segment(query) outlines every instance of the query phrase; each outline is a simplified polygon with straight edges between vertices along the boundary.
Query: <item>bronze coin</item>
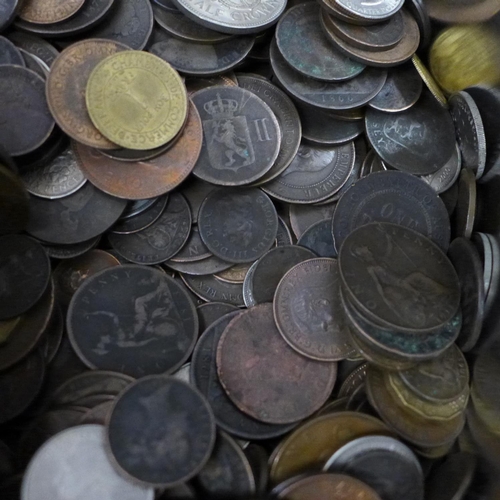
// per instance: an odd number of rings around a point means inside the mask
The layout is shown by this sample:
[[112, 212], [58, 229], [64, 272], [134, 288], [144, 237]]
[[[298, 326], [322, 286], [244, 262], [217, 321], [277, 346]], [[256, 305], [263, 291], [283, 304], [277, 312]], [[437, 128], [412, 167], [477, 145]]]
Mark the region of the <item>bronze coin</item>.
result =
[[108, 158], [97, 151], [79, 144], [75, 144], [75, 153], [80, 167], [89, 181], [105, 192], [114, 196], [131, 200], [153, 198], [169, 192], [185, 180], [194, 167], [201, 150], [202, 140], [202, 127], [200, 117], [194, 105], [190, 103], [187, 123], [182, 135], [173, 147], [160, 156], [146, 162], [122, 162]]
[[126, 50], [131, 50], [125, 45], [111, 40], [97, 39], [88, 39], [73, 44], [62, 52], [53, 63], [47, 82], [46, 92], [49, 108], [57, 123], [66, 134], [81, 143], [91, 147], [102, 149], [111, 149], [118, 147], [104, 137], [93, 124], [88, 113], [85, 98], [85, 91], [89, 77], [95, 67], [108, 56]]
[[274, 322], [272, 305], [268, 303], [253, 307], [232, 320], [226, 329], [220, 340], [217, 355], [217, 364], [220, 380], [228, 395], [238, 408], [253, 417], [264, 422], [278, 424], [292, 423], [311, 415], [322, 406], [332, 391], [336, 376], [336, 364], [310, 360], [300, 355], [285, 342], [279, 333]]
[[76, 14], [84, 4], [85, 0], [25, 0], [19, 14], [19, 16], [22, 20], [39, 24], [51, 24], [63, 21]]

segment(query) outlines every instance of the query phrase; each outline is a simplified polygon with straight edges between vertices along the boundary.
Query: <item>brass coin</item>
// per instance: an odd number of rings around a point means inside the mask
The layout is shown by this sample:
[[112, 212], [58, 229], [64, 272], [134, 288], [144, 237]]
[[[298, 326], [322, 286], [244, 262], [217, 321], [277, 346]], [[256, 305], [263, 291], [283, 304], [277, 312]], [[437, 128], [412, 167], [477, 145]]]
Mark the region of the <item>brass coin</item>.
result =
[[432, 94], [443, 107], [448, 108], [447, 100], [441, 89], [436, 81], [433, 76], [418, 56], [419, 55], [414, 54], [412, 58], [412, 62], [419, 73], [423, 81]]
[[500, 5], [497, 0], [468, 0], [464, 1], [456, 0], [425, 0], [425, 7], [430, 17], [435, 20], [447, 23], [474, 23], [486, 21], [491, 18], [500, 11]]
[[126, 51], [110, 56], [97, 65], [90, 76], [86, 91], [86, 101], [89, 114], [94, 124], [101, 133], [114, 143], [129, 149], [147, 150], [162, 146], [174, 138], [183, 126], [188, 109], [187, 93], [181, 77], [168, 63], [149, 53], [137, 51]]
[[80, 8], [84, 5], [85, 0], [25, 0], [25, 1], [19, 15], [22, 20], [38, 24], [53, 24], [67, 19], [77, 13]]

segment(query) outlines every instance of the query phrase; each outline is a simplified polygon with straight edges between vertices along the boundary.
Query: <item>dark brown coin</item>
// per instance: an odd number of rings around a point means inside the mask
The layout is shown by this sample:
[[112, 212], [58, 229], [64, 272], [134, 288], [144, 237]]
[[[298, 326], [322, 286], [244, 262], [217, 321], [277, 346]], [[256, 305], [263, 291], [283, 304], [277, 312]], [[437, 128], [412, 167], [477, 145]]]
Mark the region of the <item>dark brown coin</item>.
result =
[[316, 257], [313, 251], [295, 245], [274, 248], [269, 251], [257, 261], [253, 269], [249, 284], [253, 299], [255, 303], [272, 302], [275, 294], [276, 288], [283, 277], [289, 270], [297, 264], [306, 260]]
[[390, 166], [402, 171], [418, 175], [427, 175], [435, 172], [445, 165], [452, 156], [456, 142], [453, 122], [447, 110], [437, 105], [434, 97], [426, 91], [417, 103], [409, 109], [397, 114], [387, 113], [370, 108], [366, 112], [366, 125], [367, 137], [376, 153]]
[[194, 305], [188, 295], [174, 280], [158, 270], [139, 266], [120, 266], [102, 271], [86, 280], [73, 297], [68, 311], [67, 326], [71, 342], [79, 357], [91, 368], [110, 369], [138, 377], [150, 374], [173, 372], [185, 362], [194, 347], [198, 331], [198, 320]]
[[3, 401], [0, 412], [0, 424], [11, 420], [25, 411], [34, 401], [41, 389], [43, 382], [45, 370], [45, 364], [43, 356], [40, 350], [36, 350], [25, 359], [8, 370], [0, 373], [0, 396]]
[[4, 37], [0, 35], [0, 65], [12, 65], [25, 66], [24, 60], [19, 50], [11, 41]]
[[19, 10], [22, 6], [23, 0], [3, 0], [0, 4], [0, 32], [4, 31], [13, 21], [17, 15]]
[[19, 232], [25, 230], [27, 226], [29, 217], [29, 196], [22, 182], [19, 177], [6, 167], [0, 163], [0, 235]]
[[113, 459], [122, 471], [133, 480], [160, 487], [174, 486], [195, 476], [208, 461], [213, 449], [216, 435], [214, 418], [208, 404], [198, 391], [184, 382], [166, 376], [150, 376], [139, 381], [132, 385], [121, 394], [114, 407], [107, 428], [107, 439]]
[[144, 230], [130, 234], [122, 234], [110, 233], [108, 237], [110, 243], [116, 252], [123, 257], [133, 263], [150, 265], [162, 263], [176, 255], [185, 244], [189, 236], [191, 228], [191, 218], [189, 206], [181, 194], [175, 193], [169, 196], [167, 206], [157, 221]]
[[346, 358], [353, 350], [349, 337], [340, 294], [340, 277], [336, 259], [318, 258], [305, 261], [296, 265], [286, 273], [276, 289], [274, 300], [274, 317], [279, 331], [286, 342], [295, 350], [308, 358], [320, 361], [339, 361]]
[[330, 204], [320, 205], [305, 205], [291, 204], [289, 212], [290, 220], [292, 229], [296, 237], [300, 238], [303, 233], [314, 224], [323, 220], [331, 220], [336, 206], [335, 202]]
[[346, 183], [354, 164], [355, 156], [354, 144], [351, 142], [341, 146], [331, 146], [324, 148], [302, 144], [293, 160], [280, 176], [264, 185], [262, 189], [275, 198], [292, 203], [305, 204], [323, 201], [329, 198], [340, 190], [342, 186]]
[[[211, 275], [193, 275], [183, 274], [181, 277], [190, 290], [204, 301], [211, 302], [211, 301], [228, 303], [239, 307], [244, 305], [243, 296], [243, 290], [241, 284], [228, 283], [220, 280]], [[203, 265], [205, 261], [201, 261], [195, 264]]]
[[309, 416], [322, 406], [332, 391], [336, 376], [336, 364], [319, 362], [307, 359], [296, 352], [283, 340], [274, 323], [272, 304], [262, 304], [248, 310], [232, 320], [224, 332], [219, 343], [217, 355], [217, 364], [220, 380], [231, 400], [245, 413], [264, 422], [278, 424], [293, 423]]
[[238, 263], [253, 262], [271, 248], [276, 237], [278, 222], [276, 210], [268, 196], [258, 189], [254, 188], [238, 189], [219, 189], [210, 193], [202, 204], [199, 213], [199, 229], [201, 238], [209, 250], [216, 256], [229, 262]]
[[[50, 135], [54, 127], [54, 121], [48, 108], [45, 96], [45, 81], [38, 75], [29, 69], [13, 65], [4, 65], [0, 74], [0, 105], [2, 109], [2, 120], [0, 124], [0, 144], [10, 155], [17, 156], [32, 152], [44, 143]], [[30, 123], [29, 129], [26, 128], [26, 123]]]
[[5, 235], [0, 238], [0, 321], [25, 313], [37, 303], [47, 289], [49, 284], [51, 268], [49, 259], [43, 247], [37, 241], [22, 235]]
[[297, 244], [311, 250], [319, 257], [326, 257], [337, 258], [337, 252], [336, 247], [331, 229], [331, 220], [324, 220], [316, 223], [305, 231], [298, 240]]
[[442, 327], [456, 315], [460, 301], [460, 289], [457, 275], [451, 263], [437, 245], [415, 231], [404, 227], [386, 223], [371, 223], [357, 229], [346, 238], [339, 254], [341, 276], [348, 295], [365, 314], [376, 322], [395, 329], [431, 330]]
[[360, 74], [364, 69], [364, 65], [351, 60], [333, 46], [325, 35], [318, 27], [318, 21], [320, 14], [320, 6], [314, 2], [307, 2], [291, 8], [281, 18], [276, 29], [276, 43], [282, 55], [288, 63], [298, 72], [312, 78], [329, 82], [336, 81], [348, 80]]
[[102, 250], [95, 249], [88, 252], [81, 256], [71, 259], [64, 260], [58, 264], [54, 271], [54, 283], [56, 291], [56, 298], [61, 304], [65, 306], [69, 305], [71, 298], [87, 278], [105, 269], [120, 265], [120, 262], [110, 254]]
[[120, 219], [112, 228], [112, 232], [119, 234], [132, 234], [143, 230], [147, 228], [157, 221], [164, 211], [168, 201], [168, 195], [165, 195], [155, 200], [153, 204], [145, 209], [129, 217]]
[[44, 199], [32, 196], [30, 198], [30, 220], [27, 230], [29, 234], [45, 242], [55, 244], [70, 244], [81, 243], [105, 232], [116, 222], [125, 208], [126, 202], [108, 195], [96, 188], [90, 183], [86, 183], [79, 191], [67, 197], [54, 200]]
[[203, 123], [204, 139], [201, 153], [193, 173], [198, 177], [214, 184], [233, 186], [245, 185], [256, 181], [270, 170], [279, 153], [281, 136], [278, 120], [267, 104], [254, 94], [242, 88], [216, 86], [201, 90], [192, 95], [192, 99], [200, 114]]
[[208, 258], [213, 255], [211, 253], [201, 239], [198, 228], [197, 226], [193, 226], [187, 241], [182, 249], [170, 260], [174, 262], [184, 263], [189, 262], [196, 262]]
[[37, 36], [31, 35], [16, 31], [9, 32], [8, 37], [15, 45], [38, 57], [50, 67], [59, 54], [58, 50], [48, 42]]
[[212, 302], [204, 304], [197, 307], [198, 316], [199, 320], [199, 328], [201, 334], [209, 327], [219, 319], [227, 314], [231, 312], [238, 311], [237, 307], [230, 304], [219, 302]]
[[219, 431], [217, 437], [212, 455], [195, 479], [195, 484], [200, 492], [208, 497], [219, 496], [231, 496], [242, 497], [249, 496], [255, 493], [255, 480], [252, 469], [248, 460], [240, 446], [228, 435]]
[[90, 74], [97, 65], [108, 56], [129, 49], [126, 45], [109, 40], [96, 40], [92, 39], [78, 42], [73, 44], [62, 52], [53, 63], [47, 82], [47, 88], [46, 92], [49, 108], [57, 123], [66, 134], [81, 143], [91, 147], [103, 149], [112, 149], [117, 147], [100, 133], [92, 122], [88, 113], [85, 98], [85, 91]]
[[184, 130], [178, 141], [168, 151], [156, 158], [145, 162], [124, 162], [110, 159], [95, 150], [79, 144], [75, 144], [75, 153], [80, 166], [86, 177], [100, 189], [114, 196], [131, 200], [141, 200], [163, 195], [176, 187], [186, 179], [193, 169], [200, 153], [202, 142], [202, 127], [199, 115], [194, 105], [190, 103], [187, 122]]

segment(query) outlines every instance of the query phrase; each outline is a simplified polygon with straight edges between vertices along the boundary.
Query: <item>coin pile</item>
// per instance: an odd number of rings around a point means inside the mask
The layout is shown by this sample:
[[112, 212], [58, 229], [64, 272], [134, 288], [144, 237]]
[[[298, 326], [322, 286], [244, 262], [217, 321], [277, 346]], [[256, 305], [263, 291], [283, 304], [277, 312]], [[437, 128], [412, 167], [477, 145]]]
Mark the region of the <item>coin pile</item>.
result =
[[[478, 497], [495, 481], [500, 461], [498, 323], [500, 261], [498, 199], [500, 90], [484, 83], [496, 83], [495, 47], [477, 61], [476, 75], [465, 69], [473, 51], [497, 38], [497, 1], [476, 1], [473, 8], [458, 0], [296, 1], [92, 0], [3, 0], [0, 7], [0, 498], [8, 500], [240, 498], [412, 500]], [[431, 22], [489, 21], [482, 25], [449, 26], [439, 34]]]

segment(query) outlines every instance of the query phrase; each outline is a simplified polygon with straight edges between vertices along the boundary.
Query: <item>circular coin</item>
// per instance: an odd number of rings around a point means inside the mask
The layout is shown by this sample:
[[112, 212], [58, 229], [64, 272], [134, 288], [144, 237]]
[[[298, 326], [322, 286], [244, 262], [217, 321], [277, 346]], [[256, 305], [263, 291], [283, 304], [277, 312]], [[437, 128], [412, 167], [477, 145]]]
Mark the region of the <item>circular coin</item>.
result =
[[[435, 192], [442, 195], [446, 192], [452, 193], [455, 186], [456, 191], [456, 197], [451, 214], [454, 211], [458, 196], [458, 186], [456, 182], [460, 173], [462, 165], [462, 154], [457, 143], [455, 150], [449, 161], [442, 167], [433, 174], [425, 175], [420, 178], [427, 183]], [[449, 213], [448, 206], [445, 199], [441, 196]]]
[[85, 364], [93, 369], [109, 369], [139, 377], [150, 374], [171, 373], [184, 363], [193, 349], [198, 332], [198, 321], [194, 305], [188, 295], [174, 280], [158, 270], [141, 266], [127, 266], [106, 269], [87, 279], [73, 296], [68, 310], [67, 323], [68, 332], [73, 348]]
[[305, 231], [298, 240], [297, 244], [313, 251], [318, 257], [326, 257], [337, 258], [337, 252], [331, 228], [331, 220], [323, 220], [316, 223]]
[[116, 402], [108, 421], [107, 438], [113, 460], [128, 477], [143, 484], [159, 487], [170, 487], [186, 481], [196, 475], [208, 461], [213, 450], [216, 436], [214, 418], [207, 402], [198, 391], [186, 383], [170, 377], [160, 376], [149, 376], [141, 379], [130, 386], [122, 393]]
[[371, 21], [384, 20], [396, 14], [401, 8], [403, 6], [404, 0], [389, 0], [373, 2], [366, 2], [362, 0], [334, 0], [338, 7], [349, 15], [364, 18]]
[[39, 24], [51, 24], [66, 20], [76, 14], [83, 5], [86, 0], [25, 0], [19, 13], [19, 17], [23, 20]]

